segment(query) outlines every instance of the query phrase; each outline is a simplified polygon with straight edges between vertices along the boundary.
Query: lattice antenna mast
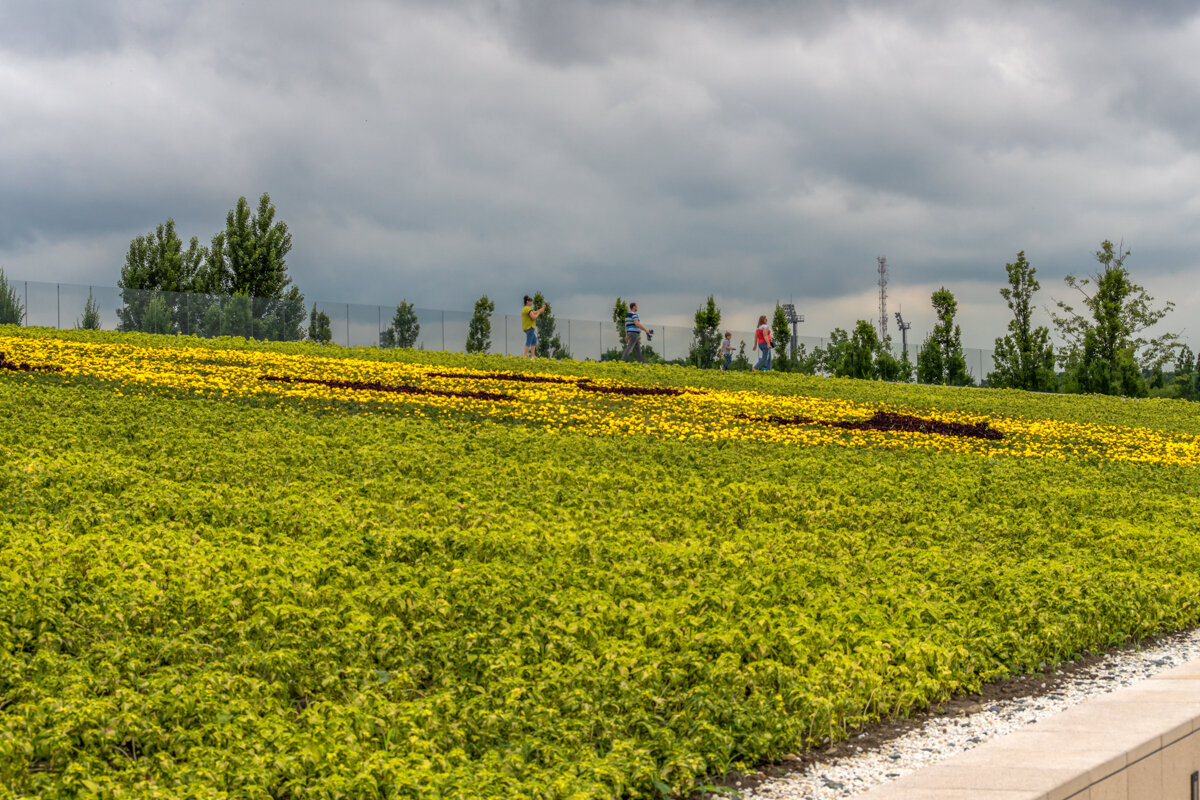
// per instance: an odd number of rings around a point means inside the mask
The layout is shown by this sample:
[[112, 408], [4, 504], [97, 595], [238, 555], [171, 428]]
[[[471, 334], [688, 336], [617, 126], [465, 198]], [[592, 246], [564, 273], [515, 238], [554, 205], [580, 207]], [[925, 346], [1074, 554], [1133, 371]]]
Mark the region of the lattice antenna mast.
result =
[[879, 307], [879, 332], [881, 341], [887, 336], [887, 314], [886, 305], [887, 293], [886, 289], [887, 285], [887, 262], [886, 257], [881, 255], [877, 257], [878, 267]]

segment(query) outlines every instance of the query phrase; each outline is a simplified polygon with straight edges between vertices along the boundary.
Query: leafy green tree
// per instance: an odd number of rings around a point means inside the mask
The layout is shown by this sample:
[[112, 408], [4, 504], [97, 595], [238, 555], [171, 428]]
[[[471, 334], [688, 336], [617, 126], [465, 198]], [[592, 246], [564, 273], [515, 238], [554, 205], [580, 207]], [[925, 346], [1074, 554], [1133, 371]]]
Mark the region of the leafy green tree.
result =
[[384, 332], [383, 347], [413, 348], [419, 336], [420, 326], [417, 315], [412, 304], [405, 299], [396, 307], [394, 316], [390, 326]]
[[474, 312], [469, 324], [465, 350], [469, 353], [485, 353], [491, 348], [491, 315], [495, 310], [494, 302], [489, 300], [486, 294], [475, 303]]
[[[612, 317], [613, 321], [616, 326], [619, 341], [622, 347], [626, 344], [625, 331], [625, 318], [628, 311], [628, 305], [621, 297], [617, 297], [614, 306]], [[645, 346], [643, 346], [643, 351], [645, 350]]]
[[771, 321], [771, 328], [775, 352], [775, 358], [778, 364], [782, 365], [784, 371], [790, 371], [792, 366], [788, 356], [788, 346], [791, 340], [790, 326], [787, 320], [786, 313], [777, 301]]
[[705, 303], [698, 308], [694, 316], [693, 339], [689, 347], [688, 362], [700, 368], [713, 368], [717, 366], [715, 359], [723, 336], [720, 329], [721, 314], [713, 295], [709, 295]]
[[931, 301], [938, 320], [918, 354], [917, 367], [918, 378], [922, 383], [946, 385], [970, 385], [972, 381], [967, 370], [961, 343], [961, 328], [953, 322], [957, 311], [957, 301], [950, 291], [942, 287], [931, 295]]
[[746, 353], [746, 344], [745, 340], [740, 340], [737, 354], [731, 362], [730, 366], [730, 370], [743, 371], [749, 371], [752, 365]]
[[1060, 353], [1060, 362], [1066, 370], [1066, 391], [1114, 395], [1145, 396], [1147, 389], [1142, 371], [1152, 372], [1155, 366], [1168, 360], [1178, 345], [1178, 334], [1170, 333], [1151, 338], [1143, 335], [1146, 330], [1161, 321], [1175, 306], [1171, 301], [1156, 309], [1153, 298], [1144, 288], [1132, 282], [1124, 263], [1131, 252], [1104, 240], [1095, 255], [1100, 271], [1081, 279], [1069, 274], [1064, 280], [1069, 287], [1078, 291], [1083, 296], [1083, 308], [1078, 311], [1063, 301], [1055, 301], [1062, 314], [1052, 314], [1054, 323], [1066, 345]]
[[276, 210], [267, 192], [259, 197], [257, 208], [252, 212], [244, 195], [227, 214], [225, 229], [214, 236], [201, 269], [194, 282], [197, 290], [213, 294], [246, 296], [251, 298], [251, 328], [253, 337], [290, 340], [300, 338], [304, 299], [287, 274], [286, 257], [292, 247], [292, 237], [285, 222], [276, 219]]
[[[118, 284], [122, 291], [123, 307], [118, 310], [119, 329], [124, 331], [171, 332], [178, 330], [181, 319], [180, 293], [195, 291], [197, 279], [207, 255], [207, 250], [200, 245], [197, 237], [192, 237], [186, 250], [176, 231], [174, 218], [169, 218], [153, 231], [131, 241]], [[168, 327], [166, 331], [158, 330], [162, 325], [161, 308], [164, 304], [168, 311]], [[154, 314], [147, 323], [148, 307], [151, 302], [155, 302]]]
[[835, 328], [830, 334], [828, 346], [815, 348], [814, 353], [817, 359], [817, 369], [825, 374], [835, 376], [841, 374], [842, 363], [846, 356], [846, 352], [849, 344], [849, 334], [841, 328]]
[[894, 382], [911, 382], [914, 372], [914, 367], [907, 352], [902, 353], [901, 358], [897, 359], [893, 353], [893, 344], [890, 336], [886, 336], [881, 343], [875, 359], [875, 376], [882, 380]]
[[789, 366], [791, 370], [798, 373], [812, 375], [816, 373], [820, 368], [822, 352], [820, 348], [815, 348], [811, 354], [807, 351], [807, 347], [803, 342], [797, 345], [794, 356], [790, 361], [793, 362]]
[[846, 348], [844, 357], [835, 376], [863, 379], [871, 379], [875, 377], [875, 358], [880, 346], [874, 325], [864, 320], [858, 320]]
[[82, 316], [77, 322], [76, 328], [84, 330], [99, 330], [101, 326], [100, 308], [94, 297], [89, 294], [84, 307]]
[[151, 292], [147, 301], [143, 317], [140, 324], [140, 330], [147, 333], [166, 334], [174, 332], [171, 316], [171, 309], [161, 292]]
[[332, 342], [331, 320], [328, 315], [322, 311], [318, 311], [315, 302], [310, 313], [307, 335], [309, 341], [325, 344]]
[[539, 291], [533, 296], [533, 308], [546, 308], [535, 321], [537, 332], [537, 340], [536, 353], [538, 357], [560, 359], [569, 358], [570, 354], [567, 349], [562, 343], [556, 327], [556, 323], [550, 305], [545, 299], [543, 293]]
[[1006, 264], [1009, 286], [1001, 289], [1000, 293], [1013, 313], [1013, 319], [1008, 322], [1008, 334], [995, 340], [993, 361], [996, 369], [988, 375], [988, 383], [995, 388], [1012, 388], [1046, 392], [1057, 391], [1058, 382], [1054, 367], [1055, 357], [1049, 338], [1049, 330], [1044, 326], [1034, 327], [1032, 321], [1033, 295], [1041, 287], [1036, 278], [1036, 269], [1026, 259], [1024, 251], [1020, 251], [1015, 262]]
[[1172, 382], [1175, 395], [1183, 399], [1192, 400], [1198, 399], [1196, 379], [1196, 361], [1194, 353], [1188, 345], [1184, 344], [1178, 349]]
[[5, 275], [4, 270], [0, 267], [0, 324], [19, 325], [23, 322], [25, 308], [18, 295], [15, 287], [10, 284]]

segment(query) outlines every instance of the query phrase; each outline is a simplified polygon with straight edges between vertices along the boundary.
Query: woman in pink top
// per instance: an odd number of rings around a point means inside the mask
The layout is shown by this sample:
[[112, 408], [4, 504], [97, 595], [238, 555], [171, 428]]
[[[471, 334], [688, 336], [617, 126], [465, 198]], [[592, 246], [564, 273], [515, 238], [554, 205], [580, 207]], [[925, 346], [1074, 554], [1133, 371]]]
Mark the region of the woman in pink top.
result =
[[759, 317], [758, 324], [755, 334], [756, 347], [760, 350], [762, 354], [759, 360], [752, 369], [755, 370], [761, 369], [770, 370], [772, 361], [772, 349], [773, 345], [771, 329], [767, 321], [767, 317], [763, 315]]

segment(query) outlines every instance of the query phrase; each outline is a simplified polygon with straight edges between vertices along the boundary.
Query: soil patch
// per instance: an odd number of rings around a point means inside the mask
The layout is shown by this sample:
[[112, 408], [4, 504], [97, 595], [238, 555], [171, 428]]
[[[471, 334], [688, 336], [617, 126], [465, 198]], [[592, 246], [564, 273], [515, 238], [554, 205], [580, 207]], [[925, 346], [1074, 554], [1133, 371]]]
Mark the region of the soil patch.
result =
[[601, 386], [587, 382], [579, 382], [579, 388], [589, 392], [627, 396], [678, 396], [684, 394], [683, 390], [666, 387], [607, 386]]
[[435, 377], [465, 380], [486, 381], [484, 380], [530, 383], [576, 384], [581, 380], [549, 376], [527, 375], [516, 373], [487, 373], [480, 375], [469, 375], [453, 373], [430, 372], [424, 374], [428, 377]]
[[511, 401], [517, 399], [512, 396], [498, 393], [481, 391], [462, 391], [438, 390], [408, 385], [388, 385], [372, 382], [347, 381], [299, 378], [284, 376], [274, 376], [262, 375], [259, 380], [292, 384], [314, 384], [343, 389], [417, 395], [427, 395], [496, 401]]
[[24, 362], [16, 362], [8, 360], [6, 353], [0, 352], [0, 369], [22, 372], [61, 372], [63, 368], [58, 366], [44, 366], [34, 365]]
[[817, 424], [849, 430], [872, 430], [888, 432], [911, 432], [992, 440], [1003, 439], [1003, 432], [991, 427], [985, 422], [974, 424], [958, 423], [927, 419], [909, 415], [879, 411], [867, 420], [831, 421], [812, 420], [804, 417], [781, 417], [777, 416], [757, 417], [738, 413], [735, 418], [768, 423], [781, 426], [811, 424]]

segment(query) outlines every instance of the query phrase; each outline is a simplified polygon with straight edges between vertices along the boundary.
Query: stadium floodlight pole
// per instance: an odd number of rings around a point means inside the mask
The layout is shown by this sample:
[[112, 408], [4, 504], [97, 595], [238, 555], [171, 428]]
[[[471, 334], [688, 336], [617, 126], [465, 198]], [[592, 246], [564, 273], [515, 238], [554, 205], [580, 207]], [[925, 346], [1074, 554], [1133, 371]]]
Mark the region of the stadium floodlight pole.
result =
[[797, 332], [797, 327], [798, 323], [804, 322], [804, 316], [796, 314], [794, 303], [781, 304], [787, 320], [792, 326], [791, 351], [791, 358], [795, 358]]
[[902, 336], [902, 355], [907, 354], [907, 332], [911, 327], [911, 323], [905, 323], [899, 311], [895, 312], [895, 317]]

